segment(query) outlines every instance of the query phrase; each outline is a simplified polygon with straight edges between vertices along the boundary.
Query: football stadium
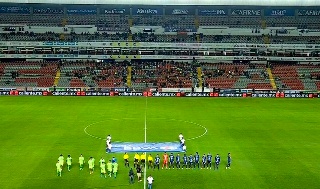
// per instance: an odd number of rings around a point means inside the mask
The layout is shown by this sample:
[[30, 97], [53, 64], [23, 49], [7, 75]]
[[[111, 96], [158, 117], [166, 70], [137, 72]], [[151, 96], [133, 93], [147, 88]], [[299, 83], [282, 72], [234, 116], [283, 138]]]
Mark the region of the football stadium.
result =
[[0, 189], [26, 188], [35, 189], [95, 189], [104, 188], [127, 189], [196, 189], [200, 188], [269, 189], [320, 189], [320, 166], [318, 160], [320, 154], [320, 0], [152, 0], [0, 0], [0, 163]]

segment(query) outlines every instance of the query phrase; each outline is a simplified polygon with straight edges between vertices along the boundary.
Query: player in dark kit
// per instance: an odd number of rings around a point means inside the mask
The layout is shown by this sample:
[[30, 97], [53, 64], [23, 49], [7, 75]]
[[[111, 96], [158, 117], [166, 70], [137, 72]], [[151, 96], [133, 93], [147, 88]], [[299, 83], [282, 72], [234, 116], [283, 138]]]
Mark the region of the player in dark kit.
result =
[[183, 168], [183, 167], [188, 168], [188, 158], [186, 154], [184, 154], [183, 159], [183, 163], [182, 170]]
[[180, 168], [180, 156], [181, 155], [177, 154], [176, 159], [176, 166], [179, 170]]
[[195, 166], [193, 156], [191, 153], [189, 156], [189, 167], [191, 170], [192, 166], [194, 169]]
[[197, 151], [194, 157], [195, 163], [195, 167], [196, 165], [199, 169], [200, 167], [200, 157], [198, 153]]
[[174, 170], [174, 156], [172, 152], [169, 156], [169, 169], [172, 167]]
[[206, 167], [207, 162], [207, 158], [206, 154], [203, 154], [202, 159], [202, 166], [201, 170], [202, 168], [205, 169]]
[[158, 170], [161, 168], [160, 167], [160, 158], [158, 154], [157, 154], [155, 158], [154, 170], [157, 166]]
[[229, 153], [228, 152], [227, 163], [226, 169], [232, 169], [230, 168], [231, 164], [231, 154]]
[[218, 170], [220, 162], [220, 157], [218, 153], [215, 157], [215, 167], [214, 168]]
[[207, 169], [210, 168], [211, 170], [212, 164], [212, 156], [209, 152], [207, 155]]

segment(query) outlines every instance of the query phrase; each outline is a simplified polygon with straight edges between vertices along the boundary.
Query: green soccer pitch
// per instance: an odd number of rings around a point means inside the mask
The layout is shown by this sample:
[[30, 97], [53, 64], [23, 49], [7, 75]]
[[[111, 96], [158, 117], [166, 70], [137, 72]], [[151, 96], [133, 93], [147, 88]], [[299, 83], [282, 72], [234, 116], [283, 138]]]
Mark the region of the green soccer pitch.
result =
[[[56, 188], [60, 189], [69, 188], [77, 189], [86, 188], [99, 188], [140, 189], [144, 188], [143, 182], [139, 182], [129, 185], [128, 170], [123, 163], [123, 154], [105, 154], [105, 141], [98, 138], [105, 138], [107, 134], [112, 134], [112, 141], [145, 142], [145, 117], [147, 126], [146, 135], [147, 142], [157, 142], [176, 141], [180, 132], [188, 139], [197, 138], [192, 140], [186, 140], [188, 155], [197, 151], [201, 155], [210, 152], [214, 155], [219, 153], [221, 157], [220, 170], [207, 169], [177, 170], [147, 170], [147, 175], [152, 174], [155, 180], [153, 188], [160, 189], [237, 188], [251, 189], [256, 188], [300, 188], [320, 188], [320, 166], [319, 162], [320, 152], [320, 101], [316, 99], [264, 99], [208, 98], [156, 98], [134, 97], [45, 97], [9, 96], [0, 98], [0, 189], [29, 188], [34, 189], [41, 188]], [[118, 178], [100, 178], [100, 171], [98, 163], [101, 156], [108, 160], [113, 156], [117, 156], [119, 164]], [[73, 159], [73, 163], [70, 173], [64, 166], [61, 178], [57, 177], [55, 164], [60, 153], [66, 158], [69, 153]], [[90, 155], [96, 158], [96, 168], [94, 173], [90, 176], [87, 163], [83, 171], [79, 171], [78, 158], [82, 152], [87, 162]], [[230, 171], [225, 169], [228, 151], [232, 153], [232, 163]], [[130, 153], [130, 163], [132, 164], [134, 154]], [[88, 135], [83, 130], [89, 125], [87, 129]], [[207, 134], [203, 135], [205, 131], [204, 126], [207, 130]]]

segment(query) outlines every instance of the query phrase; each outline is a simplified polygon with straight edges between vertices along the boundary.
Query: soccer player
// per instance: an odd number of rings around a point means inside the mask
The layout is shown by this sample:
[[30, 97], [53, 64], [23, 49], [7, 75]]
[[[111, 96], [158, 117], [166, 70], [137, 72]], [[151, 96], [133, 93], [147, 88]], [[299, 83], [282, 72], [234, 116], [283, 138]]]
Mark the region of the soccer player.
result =
[[169, 156], [169, 169], [173, 168], [174, 170], [174, 161], [175, 159], [173, 154], [172, 152]]
[[215, 157], [215, 165], [214, 169], [217, 169], [218, 170], [220, 162], [220, 157], [218, 153]]
[[148, 159], [148, 169], [153, 167], [153, 158], [151, 154], [149, 154]]
[[99, 160], [100, 168], [102, 164], [105, 163], [105, 160], [102, 156], [101, 159]]
[[207, 158], [206, 154], [203, 154], [202, 159], [202, 166], [201, 170], [202, 168], [205, 169], [206, 167], [207, 162]]
[[67, 164], [68, 171], [70, 171], [72, 160], [71, 155], [68, 155], [66, 162]]
[[144, 167], [145, 165], [146, 157], [146, 153], [142, 153], [140, 157], [141, 161], [141, 166]]
[[212, 156], [209, 152], [207, 155], [207, 169], [210, 168], [211, 170], [212, 164]]
[[163, 169], [165, 165], [167, 170], [168, 168], [168, 156], [166, 152], [165, 152], [163, 156], [163, 164], [162, 169]]
[[183, 159], [183, 163], [182, 170], [183, 168], [184, 166], [187, 170], [188, 168], [188, 158], [186, 154], [184, 154]]
[[107, 164], [107, 168], [109, 177], [111, 177], [112, 171], [112, 163], [110, 159]]
[[118, 160], [114, 157], [112, 157], [112, 161], [111, 159], [112, 163], [118, 162], [116, 161]]
[[61, 177], [62, 170], [61, 165], [59, 161], [59, 159], [56, 164], [57, 172], [57, 176], [60, 176]]
[[188, 160], [189, 158], [189, 168], [192, 169], [190, 168], [195, 167], [194, 162], [193, 156], [194, 155], [190, 154]]
[[124, 166], [129, 168], [129, 154], [128, 156], [127, 152], [125, 152], [124, 156], [123, 156], [125, 164], [126, 165]]
[[115, 179], [117, 176], [118, 167], [118, 163], [117, 162], [113, 162], [115, 163], [112, 163], [112, 169], [114, 176]]
[[179, 170], [180, 168], [180, 157], [179, 152], [176, 157], [176, 166]]
[[110, 141], [109, 144], [107, 146], [107, 153], [111, 153], [112, 145]]
[[129, 175], [129, 184], [133, 184], [134, 182], [134, 173], [132, 168], [130, 168]]
[[185, 153], [187, 150], [186, 151], [187, 148], [185, 144], [184, 144], [182, 147], [182, 149]]
[[141, 174], [142, 170], [140, 166], [138, 164], [136, 170], [137, 174], [138, 182], [141, 182]]
[[160, 158], [158, 154], [157, 154], [155, 158], [154, 170], [157, 166], [158, 170], [159, 170], [160, 160]]
[[95, 159], [96, 158], [92, 157], [92, 161], [93, 171], [95, 167]]
[[195, 162], [194, 166], [198, 166], [196, 167], [200, 168], [200, 157], [198, 153], [197, 151], [194, 157]]
[[102, 177], [106, 178], [106, 168], [105, 161], [102, 161], [104, 162], [100, 163], [101, 172], [100, 177]]
[[228, 153], [227, 162], [226, 170], [227, 169], [232, 169], [230, 168], [231, 164], [231, 153]]
[[181, 132], [179, 135], [179, 139], [180, 141], [184, 138]]
[[94, 170], [94, 162], [93, 157], [90, 157], [89, 161], [88, 159], [88, 163], [90, 174], [92, 174]]
[[183, 138], [180, 140], [181, 146], [184, 146], [185, 144], [185, 139]]
[[134, 156], [134, 168], [139, 164], [140, 158], [140, 156], [137, 152]]
[[83, 170], [83, 168], [85, 161], [83, 156], [82, 153], [79, 157], [79, 162], [80, 170]]
[[111, 135], [109, 134], [106, 139], [107, 142], [111, 142]]
[[64, 163], [64, 159], [63, 154], [59, 154], [61, 155], [58, 157], [58, 159], [61, 166], [61, 170], [63, 167]]

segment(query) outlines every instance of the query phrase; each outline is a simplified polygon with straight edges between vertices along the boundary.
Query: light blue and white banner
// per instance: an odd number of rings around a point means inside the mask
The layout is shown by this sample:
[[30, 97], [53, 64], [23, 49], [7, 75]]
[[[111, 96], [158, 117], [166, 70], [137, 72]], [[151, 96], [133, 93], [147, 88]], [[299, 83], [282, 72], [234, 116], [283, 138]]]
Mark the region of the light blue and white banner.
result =
[[115, 153], [119, 152], [123, 153], [124, 152], [183, 152], [181, 145], [179, 142], [173, 142], [153, 143], [141, 143], [125, 142], [121, 143], [119, 142], [116, 142], [112, 143], [112, 148], [111, 152], [115, 152]]

